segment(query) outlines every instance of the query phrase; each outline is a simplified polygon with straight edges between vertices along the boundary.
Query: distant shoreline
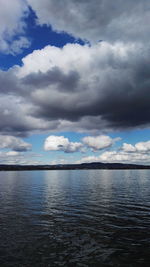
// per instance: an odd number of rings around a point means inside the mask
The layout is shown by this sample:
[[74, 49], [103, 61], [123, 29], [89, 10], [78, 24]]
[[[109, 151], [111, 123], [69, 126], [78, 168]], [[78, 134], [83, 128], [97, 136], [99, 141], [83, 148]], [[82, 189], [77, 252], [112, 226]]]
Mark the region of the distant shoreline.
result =
[[115, 163], [105, 163], [97, 162], [94, 162], [90, 163], [74, 164], [70, 164], [52, 165], [0, 165], [0, 171], [19, 171], [45, 170], [84, 170], [101, 169], [106, 170], [104, 169], [111, 170], [119, 170], [138, 169], [150, 169], [150, 166], [146, 165], [129, 164]]

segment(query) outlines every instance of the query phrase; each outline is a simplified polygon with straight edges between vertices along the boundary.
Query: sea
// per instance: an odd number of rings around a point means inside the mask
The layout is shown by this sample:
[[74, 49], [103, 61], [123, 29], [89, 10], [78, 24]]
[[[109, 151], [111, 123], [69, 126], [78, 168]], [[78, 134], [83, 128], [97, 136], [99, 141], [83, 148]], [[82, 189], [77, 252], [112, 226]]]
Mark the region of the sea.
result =
[[51, 171], [12, 171], [0, 172], [0, 266], [26, 267], [48, 267], [63, 266], [68, 267], [105, 266], [150, 267], [150, 170], [57, 170]]

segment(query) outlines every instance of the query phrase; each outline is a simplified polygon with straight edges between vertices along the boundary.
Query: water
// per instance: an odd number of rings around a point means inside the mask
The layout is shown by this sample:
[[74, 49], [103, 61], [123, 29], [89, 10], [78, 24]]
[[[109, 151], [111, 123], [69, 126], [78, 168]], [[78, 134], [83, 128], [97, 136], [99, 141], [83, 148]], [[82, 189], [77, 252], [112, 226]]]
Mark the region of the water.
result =
[[150, 170], [73, 170], [71, 171], [36, 171], [14, 172], [0, 172], [0, 266], [44, 266], [42, 267], [51, 266], [93, 266], [150, 266]]

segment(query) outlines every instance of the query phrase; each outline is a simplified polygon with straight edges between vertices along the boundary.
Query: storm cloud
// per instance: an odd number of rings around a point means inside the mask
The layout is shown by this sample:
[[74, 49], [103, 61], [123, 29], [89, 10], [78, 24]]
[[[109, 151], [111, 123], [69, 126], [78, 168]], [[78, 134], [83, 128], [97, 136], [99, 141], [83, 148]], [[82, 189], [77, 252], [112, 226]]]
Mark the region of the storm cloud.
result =
[[[80, 124], [81, 120], [85, 120], [89, 121], [89, 125], [95, 121], [94, 129], [100, 129], [104, 127], [122, 129], [120, 128], [141, 127], [149, 125], [150, 110], [149, 101], [150, 94], [149, 89], [150, 84], [149, 67], [150, 62], [148, 58], [149, 50], [138, 45], [123, 44], [117, 43], [114, 46], [104, 42], [91, 47], [87, 45], [83, 46], [79, 45], [67, 45], [62, 49], [49, 46], [28, 56], [23, 60], [24, 64], [18, 71], [18, 77], [23, 80], [24, 86], [30, 87], [29, 100], [32, 105], [31, 116], [47, 120], [59, 120], [64, 123], [64, 121], [74, 123], [75, 127]], [[47, 56], [43, 64], [42, 64], [45, 53]], [[33, 70], [31, 75], [31, 69]]]

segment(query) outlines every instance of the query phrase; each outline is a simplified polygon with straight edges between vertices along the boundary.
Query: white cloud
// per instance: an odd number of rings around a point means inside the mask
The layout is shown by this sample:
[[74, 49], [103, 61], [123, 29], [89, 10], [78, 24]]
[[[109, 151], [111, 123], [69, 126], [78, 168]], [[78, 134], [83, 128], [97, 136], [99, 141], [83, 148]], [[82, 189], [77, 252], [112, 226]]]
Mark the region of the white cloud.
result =
[[82, 148], [82, 144], [78, 142], [70, 142], [68, 138], [66, 138], [63, 136], [56, 136], [52, 135], [48, 137], [47, 137], [44, 144], [44, 150], [49, 151], [63, 151], [67, 153], [77, 152], [78, 151]]
[[100, 156], [100, 160], [104, 162], [114, 162], [131, 163], [141, 163], [150, 162], [150, 155], [146, 154], [136, 153], [129, 153], [114, 151], [108, 151], [110, 152], [105, 152]]
[[138, 152], [143, 153], [150, 152], [150, 141], [145, 141], [147, 142], [139, 142], [134, 145], [134, 146], [130, 144], [124, 143], [122, 147], [122, 150], [126, 152]]
[[112, 146], [116, 141], [120, 140], [121, 139], [115, 138], [114, 139], [108, 136], [104, 135], [100, 135], [98, 136], [87, 136], [82, 139], [83, 143], [93, 150], [94, 151], [101, 150]]
[[[33, 52], [22, 59], [23, 65], [18, 71], [17, 75], [20, 77], [24, 77], [32, 73], [39, 74], [40, 76], [40, 72], [45, 73], [50, 70], [53, 71], [57, 68], [65, 74], [69, 74], [70, 71], [75, 71], [80, 74], [81, 78], [81, 82], [83, 82], [85, 77], [92, 82], [99, 82], [98, 77], [103, 84], [103, 79], [100, 77], [107, 72], [113, 71], [113, 68], [116, 67], [115, 71], [118, 71], [119, 71], [118, 67], [124, 68], [126, 66], [127, 67], [131, 64], [127, 61], [131, 59], [131, 55], [135, 61], [136, 52], [135, 49], [139, 51], [141, 49], [141, 45], [129, 43], [125, 44], [120, 41], [114, 44], [111, 44], [107, 42], [103, 42], [92, 46], [75, 44], [68, 44], [61, 48], [49, 45], [40, 50], [34, 50]], [[113, 74], [117, 74], [116, 72]]]
[[31, 144], [25, 142], [19, 138], [17, 138], [13, 136], [8, 136], [0, 135], [0, 148], [2, 149], [7, 148], [11, 148], [9, 149], [15, 150], [7, 153], [11, 153], [16, 155], [15, 152], [27, 151], [31, 150], [32, 146]]
[[122, 150], [125, 152], [135, 152], [136, 150], [136, 148], [132, 145], [127, 143], [123, 143]]
[[140, 152], [150, 152], [150, 141], [146, 141], [148, 142], [140, 142], [136, 144], [135, 145], [136, 150]]
[[12, 157], [16, 156], [15, 157], [21, 154], [19, 153], [21, 152], [13, 151], [9, 151], [4, 154], [7, 156]]

